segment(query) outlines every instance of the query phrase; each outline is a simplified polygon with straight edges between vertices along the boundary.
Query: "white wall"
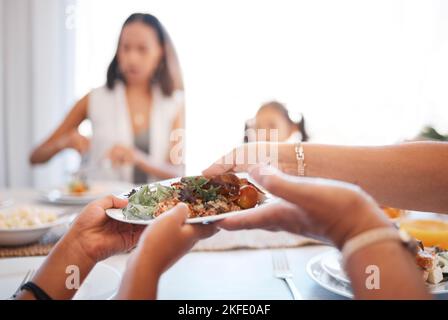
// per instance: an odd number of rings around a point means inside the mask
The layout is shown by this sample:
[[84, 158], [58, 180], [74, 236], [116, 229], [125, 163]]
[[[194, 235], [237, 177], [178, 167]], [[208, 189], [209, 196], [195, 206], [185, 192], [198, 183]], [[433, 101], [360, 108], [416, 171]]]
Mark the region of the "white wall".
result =
[[3, 1], [0, 1], [0, 188], [6, 186], [6, 162], [4, 141], [5, 137], [4, 136], [5, 129], [4, 116], [4, 99], [3, 88], [4, 84], [3, 79], [4, 66], [3, 43], [4, 39], [3, 35], [4, 15], [4, 5]]
[[32, 184], [32, 178], [31, 169], [29, 168], [27, 155], [31, 147], [32, 135], [32, 122], [31, 124], [32, 115], [30, 107], [32, 102], [31, 93], [33, 89], [31, 78], [31, 54], [32, 50], [31, 25], [31, 17], [30, 4], [28, 0], [21, 0], [15, 1], [7, 0], [3, 2], [5, 12], [4, 23], [4, 47], [5, 51], [4, 70], [4, 90], [5, 98], [4, 107], [6, 136], [7, 140], [6, 144], [7, 172], [8, 176], [7, 181], [8, 185], [13, 186], [24, 186]]
[[[30, 2], [33, 20], [32, 37], [32, 70], [31, 74], [33, 86], [32, 95], [32, 136], [31, 145], [36, 145], [44, 140], [62, 120], [66, 113], [73, 103], [73, 58], [74, 30], [66, 28], [66, 9], [71, 1], [61, 0], [39, 0]], [[69, 170], [68, 165], [73, 152], [69, 151], [57, 156], [47, 164], [34, 167], [33, 172], [34, 187], [42, 187], [60, 184], [67, 176]]]
[[71, 0], [1, 0], [4, 16], [1, 37], [4, 42], [3, 85], [4, 104], [1, 112], [4, 117], [3, 131], [5, 144], [0, 146], [6, 160], [0, 167], [3, 171], [0, 186], [17, 187], [30, 186], [45, 187], [61, 183], [64, 177], [68, 154], [61, 154], [45, 165], [31, 168], [28, 161], [32, 148], [50, 134], [61, 120], [73, 101], [72, 94], [73, 65], [72, 61], [73, 41], [74, 35], [65, 27], [66, 9]]

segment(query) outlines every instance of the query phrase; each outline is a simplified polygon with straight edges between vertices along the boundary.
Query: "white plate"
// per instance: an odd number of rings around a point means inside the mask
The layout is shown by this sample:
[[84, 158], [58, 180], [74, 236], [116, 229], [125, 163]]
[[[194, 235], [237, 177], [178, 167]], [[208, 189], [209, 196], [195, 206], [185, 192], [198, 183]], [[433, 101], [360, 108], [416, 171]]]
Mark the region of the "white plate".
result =
[[[73, 215], [65, 215], [60, 217], [59, 217], [53, 222], [27, 228], [0, 228], [0, 246], [16, 246], [28, 244], [36, 242], [46, 234], [49, 230], [53, 228], [69, 222]], [[59, 214], [58, 210], [51, 208], [40, 206], [32, 206], [44, 210], [54, 212], [55, 214]], [[7, 214], [11, 211], [17, 210], [20, 207], [28, 207], [26, 206], [18, 206], [6, 209], [2, 209], [1, 213], [2, 212]]]
[[[252, 209], [245, 209], [247, 210], [234, 211], [227, 213], [216, 215], [203, 217], [191, 218], [186, 220], [186, 223], [202, 223], [204, 224], [209, 223], [227, 218], [245, 214], [249, 213]], [[123, 222], [127, 223], [143, 225], [148, 225], [152, 223], [155, 219], [142, 220], [138, 219], [129, 219], [124, 216], [122, 209], [107, 209], [106, 214], [113, 219]], [[260, 186], [255, 183], [247, 174], [243, 173], [239, 173], [236, 175], [240, 178], [245, 178], [247, 179], [265, 193], [265, 200], [260, 204], [256, 207], [266, 205], [266, 204], [275, 202], [277, 199], [268, 193]], [[153, 183], [149, 185], [159, 184], [165, 186], [170, 186], [171, 183], [179, 181], [182, 178], [178, 177], [179, 178], [175, 178]], [[130, 192], [120, 195], [122, 197], [126, 197], [124, 196]]]
[[331, 250], [327, 252], [327, 254], [322, 257], [321, 264], [322, 268], [329, 274], [334, 278], [338, 280], [343, 282], [350, 283], [350, 281], [342, 266], [342, 257], [338, 250]]
[[[103, 263], [98, 263], [88, 276], [76, 294], [74, 299], [81, 300], [96, 300], [111, 299], [116, 293], [120, 283], [121, 279], [120, 273], [113, 268]], [[6, 258], [0, 259], [0, 300], [8, 299], [15, 291], [28, 271], [32, 269], [37, 271], [45, 259], [45, 257], [22, 257], [20, 258]]]
[[40, 193], [40, 198], [46, 202], [57, 204], [74, 205], [84, 205], [90, 202], [110, 194], [117, 194], [121, 193], [130, 188], [130, 184], [119, 184], [112, 182], [109, 183], [105, 182], [95, 182], [91, 184], [91, 189], [83, 194], [79, 195], [70, 194], [67, 187], [55, 188], [47, 190], [42, 190]]
[[[341, 281], [331, 275], [331, 274], [324, 270], [323, 266], [322, 261], [330, 255], [334, 255], [335, 251], [334, 249], [323, 253], [314, 257], [308, 262], [307, 267], [307, 272], [310, 277], [321, 286], [326, 289], [332, 292], [345, 297], [349, 298], [353, 298], [353, 293], [349, 282]], [[448, 282], [444, 282], [436, 285], [427, 285], [428, 289], [430, 289], [431, 293], [435, 295], [446, 294], [448, 293]]]
[[309, 276], [322, 287], [336, 294], [349, 298], [353, 298], [353, 294], [351, 290], [350, 284], [340, 281], [339, 281], [331, 276], [322, 268], [321, 262], [322, 258], [328, 253], [324, 253], [319, 255], [312, 258], [308, 263], [306, 269]]

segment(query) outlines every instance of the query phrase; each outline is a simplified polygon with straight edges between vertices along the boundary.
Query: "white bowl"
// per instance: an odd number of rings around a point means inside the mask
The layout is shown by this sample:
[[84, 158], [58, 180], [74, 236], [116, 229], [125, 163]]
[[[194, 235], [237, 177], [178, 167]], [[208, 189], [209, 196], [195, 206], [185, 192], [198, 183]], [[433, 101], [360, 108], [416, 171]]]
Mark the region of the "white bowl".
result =
[[40, 239], [52, 228], [60, 225], [64, 223], [68, 222], [67, 217], [62, 217], [51, 223], [40, 225], [35, 227], [25, 228], [9, 228], [11, 229], [0, 228], [0, 246], [18, 246], [32, 243], [36, 242]]

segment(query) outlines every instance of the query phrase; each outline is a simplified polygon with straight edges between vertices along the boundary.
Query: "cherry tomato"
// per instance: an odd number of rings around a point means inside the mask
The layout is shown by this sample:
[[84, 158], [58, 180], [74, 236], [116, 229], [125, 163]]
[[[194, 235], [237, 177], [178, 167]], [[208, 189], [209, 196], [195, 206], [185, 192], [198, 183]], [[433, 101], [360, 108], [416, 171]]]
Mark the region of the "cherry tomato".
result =
[[258, 194], [257, 189], [250, 185], [245, 185], [247, 186], [243, 186], [240, 190], [240, 193], [238, 201], [238, 204], [241, 208], [246, 209], [255, 207], [258, 201]]

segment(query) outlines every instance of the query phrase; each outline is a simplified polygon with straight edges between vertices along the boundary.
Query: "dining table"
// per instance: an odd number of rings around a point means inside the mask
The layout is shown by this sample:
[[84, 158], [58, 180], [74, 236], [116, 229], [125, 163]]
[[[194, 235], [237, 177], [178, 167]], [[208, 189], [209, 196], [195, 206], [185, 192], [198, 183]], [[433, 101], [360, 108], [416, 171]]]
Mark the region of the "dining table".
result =
[[[158, 298], [164, 300], [265, 300], [287, 300], [294, 299], [285, 281], [275, 277], [272, 260], [273, 254], [277, 252], [283, 252], [286, 256], [292, 275], [292, 280], [303, 298], [309, 300], [345, 300], [346, 298], [331, 292], [317, 284], [310, 276], [307, 271], [307, 265], [312, 258], [334, 248], [325, 244], [313, 243], [296, 247], [254, 248], [237, 248], [229, 250], [217, 250], [193, 251], [187, 254], [162, 275], [158, 288]], [[37, 190], [26, 188], [0, 190], [0, 196], [5, 199], [11, 199], [15, 204], [42, 205], [42, 201]], [[123, 275], [130, 253], [112, 256], [101, 263], [113, 268]], [[64, 210], [70, 210], [70, 205], [51, 205]], [[448, 299], [448, 295], [439, 295], [438, 299]], [[79, 211], [80, 207], [72, 208]]]

